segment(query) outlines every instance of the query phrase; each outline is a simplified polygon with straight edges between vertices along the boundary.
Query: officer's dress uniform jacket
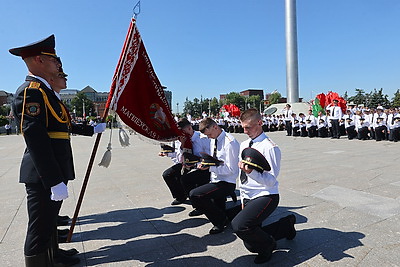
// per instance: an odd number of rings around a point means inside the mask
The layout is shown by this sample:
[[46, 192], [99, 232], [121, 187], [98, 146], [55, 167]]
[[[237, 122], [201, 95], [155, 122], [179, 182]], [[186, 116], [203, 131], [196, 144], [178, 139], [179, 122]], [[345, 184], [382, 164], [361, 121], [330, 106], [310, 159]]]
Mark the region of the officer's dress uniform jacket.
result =
[[75, 179], [72, 151], [70, 141], [70, 133], [90, 136], [94, 134], [92, 126], [80, 125], [71, 124], [70, 118], [67, 109], [48, 86], [37, 78], [31, 76], [27, 76], [26, 81], [18, 88], [13, 106], [14, 113], [22, 131], [27, 146], [22, 160], [20, 172], [20, 183], [42, 183], [47, 189], [59, 183]]
[[[51, 226], [55, 221], [61, 205], [61, 201], [57, 202], [50, 200], [50, 188], [62, 182], [66, 183], [75, 178], [72, 151], [70, 141], [70, 133], [92, 136], [94, 131], [92, 126], [72, 125], [67, 109], [51, 89], [46, 80], [35, 76], [27, 76], [26, 80], [17, 90], [12, 107], [15, 116], [25, 139], [26, 147], [21, 164], [19, 181], [26, 184], [29, 220], [27, 237], [25, 243], [25, 255], [33, 255], [41, 253], [47, 249], [52, 230]], [[48, 228], [44, 228], [42, 224], [47, 224]]]

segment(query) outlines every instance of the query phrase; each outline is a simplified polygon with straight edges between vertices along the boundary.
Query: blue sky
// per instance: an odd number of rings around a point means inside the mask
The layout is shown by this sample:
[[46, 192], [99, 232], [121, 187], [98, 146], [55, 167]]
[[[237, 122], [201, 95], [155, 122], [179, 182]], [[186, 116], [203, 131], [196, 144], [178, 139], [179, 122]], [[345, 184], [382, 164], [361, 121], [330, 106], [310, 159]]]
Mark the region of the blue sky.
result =
[[[264, 89], [264, 94], [276, 90], [286, 97], [284, 0], [141, 0], [141, 11], [136, 22], [155, 70], [162, 84], [173, 92], [173, 104], [175, 110], [177, 101], [181, 110], [186, 96], [190, 99], [197, 97], [209, 98], [234, 91], [238, 92], [250, 88]], [[307, 100], [319, 93], [331, 90], [342, 94], [346, 91], [353, 96], [355, 88], [362, 88], [367, 92], [381, 88], [391, 98], [400, 85], [400, 56], [399, 52], [400, 34], [400, 0], [297, 0], [297, 18], [300, 96]], [[63, 1], [55, 0], [18, 1], [12, 0], [2, 0], [0, 22], [0, 89], [12, 93], [23, 82], [27, 69], [20, 59], [8, 53], [9, 48], [27, 44], [41, 39], [54, 33], [56, 37], [56, 51], [62, 58], [65, 72], [69, 73], [68, 88], [81, 89], [88, 85], [101, 92], [108, 91], [136, 1], [118, 0], [114, 1], [74, 0]]]

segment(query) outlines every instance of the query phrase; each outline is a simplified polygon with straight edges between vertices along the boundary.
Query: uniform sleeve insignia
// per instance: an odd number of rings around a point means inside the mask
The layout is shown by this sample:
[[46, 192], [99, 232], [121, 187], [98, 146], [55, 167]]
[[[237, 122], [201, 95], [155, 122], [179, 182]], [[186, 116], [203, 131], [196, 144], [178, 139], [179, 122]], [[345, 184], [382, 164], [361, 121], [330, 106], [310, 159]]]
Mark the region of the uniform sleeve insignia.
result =
[[33, 88], [36, 89], [40, 88], [40, 84], [41, 83], [37, 82], [32, 81], [31, 83], [30, 81], [29, 88]]
[[25, 110], [28, 115], [32, 116], [36, 116], [40, 114], [40, 104], [38, 103], [27, 103], [25, 106]]

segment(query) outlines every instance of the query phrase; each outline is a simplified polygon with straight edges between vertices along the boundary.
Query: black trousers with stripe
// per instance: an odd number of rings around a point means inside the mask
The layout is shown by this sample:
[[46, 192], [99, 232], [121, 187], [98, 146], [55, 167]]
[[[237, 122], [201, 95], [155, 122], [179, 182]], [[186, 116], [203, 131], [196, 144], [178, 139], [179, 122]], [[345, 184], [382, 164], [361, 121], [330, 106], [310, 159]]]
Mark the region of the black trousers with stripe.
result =
[[162, 176], [170, 191], [173, 197], [179, 200], [185, 200], [186, 198], [185, 192], [182, 184], [181, 183], [181, 179], [182, 173], [181, 175], [182, 169], [182, 164], [179, 163], [174, 165], [167, 169], [163, 172]]
[[279, 201], [279, 194], [274, 195], [263, 196], [250, 200], [244, 198], [244, 207], [236, 216], [232, 221], [232, 226], [233, 230], [243, 241], [245, 246], [250, 252], [257, 253], [261, 253], [267, 250], [273, 242], [273, 239], [270, 233], [262, 229], [262, 222], [277, 208]]
[[193, 207], [203, 212], [213, 225], [221, 226], [225, 221], [227, 217], [225, 210], [226, 197], [230, 195], [235, 191], [236, 185], [232, 183], [221, 181], [221, 182], [205, 184], [194, 189], [189, 193], [190, 197]]
[[50, 189], [47, 189], [41, 184], [28, 183], [30, 184], [25, 184], [27, 195], [28, 222], [28, 226], [24, 249], [24, 254], [27, 256], [33, 256], [45, 252], [50, 246], [51, 237], [54, 231], [54, 227], [56, 227], [57, 216], [61, 207], [62, 201], [52, 201], [50, 198], [51, 193]]

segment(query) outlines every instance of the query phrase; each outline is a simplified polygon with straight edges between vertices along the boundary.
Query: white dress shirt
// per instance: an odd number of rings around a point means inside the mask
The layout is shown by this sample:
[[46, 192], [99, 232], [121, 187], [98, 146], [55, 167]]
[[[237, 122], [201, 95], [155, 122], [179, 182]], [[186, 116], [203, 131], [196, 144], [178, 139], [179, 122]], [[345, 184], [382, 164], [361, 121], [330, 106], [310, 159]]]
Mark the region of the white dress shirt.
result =
[[[210, 179], [211, 177], [211, 182], [216, 183], [222, 181], [230, 183], [236, 184], [236, 180], [239, 174], [239, 169], [238, 165], [239, 161], [239, 150], [240, 146], [237, 140], [230, 134], [222, 130], [221, 134], [217, 138], [217, 158], [225, 163], [219, 166], [210, 166], [209, 170], [211, 171]], [[210, 146], [210, 155], [213, 155], [214, 149], [215, 140], [212, 138]]]
[[[266, 159], [271, 167], [271, 171], [265, 171], [262, 173], [254, 170], [249, 174], [247, 174], [247, 182], [243, 184], [239, 182], [241, 196], [242, 202], [244, 198], [245, 199], [253, 199], [262, 196], [274, 194], [279, 194], [278, 186], [279, 184], [277, 180], [280, 170], [281, 152], [278, 146], [264, 133], [255, 138], [251, 147], [259, 151]], [[249, 139], [241, 143], [240, 148], [240, 154], [245, 148], [249, 147], [249, 143], [251, 139]], [[241, 155], [240, 158], [241, 161]]]

